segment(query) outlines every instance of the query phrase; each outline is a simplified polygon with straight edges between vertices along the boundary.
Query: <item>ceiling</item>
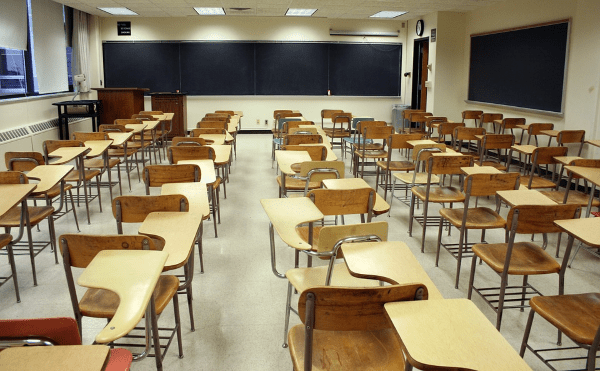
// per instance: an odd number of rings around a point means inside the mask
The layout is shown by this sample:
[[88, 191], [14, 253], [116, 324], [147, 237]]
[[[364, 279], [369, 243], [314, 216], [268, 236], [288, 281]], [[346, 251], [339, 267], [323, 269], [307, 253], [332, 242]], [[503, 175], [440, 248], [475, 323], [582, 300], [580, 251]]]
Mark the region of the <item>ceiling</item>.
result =
[[[401, 20], [413, 19], [437, 11], [444, 11], [467, 12], [480, 7], [484, 7], [504, 0], [53, 0], [57, 2], [88, 13], [104, 17], [123, 17], [121, 16], [113, 16], [97, 9], [99, 7], [126, 7], [144, 17], [172, 17], [195, 16], [200, 17], [192, 7], [224, 7], [227, 16], [283, 16], [288, 8], [317, 8], [318, 10], [312, 17], [347, 19], [366, 19], [371, 15], [383, 10], [391, 10], [408, 11], [408, 13], [394, 19]], [[235, 10], [231, 8], [250, 8], [247, 10]]]

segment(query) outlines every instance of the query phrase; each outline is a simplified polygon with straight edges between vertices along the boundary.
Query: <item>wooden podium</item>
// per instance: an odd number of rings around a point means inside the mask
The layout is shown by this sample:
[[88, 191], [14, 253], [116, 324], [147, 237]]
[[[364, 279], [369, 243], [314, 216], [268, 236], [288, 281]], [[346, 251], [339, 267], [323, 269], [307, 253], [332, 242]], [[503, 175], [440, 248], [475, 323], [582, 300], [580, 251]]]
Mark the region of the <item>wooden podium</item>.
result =
[[130, 119], [132, 115], [144, 110], [144, 92], [150, 90], [145, 88], [92, 88], [98, 91], [98, 100], [102, 101], [102, 113], [100, 117], [100, 125], [107, 124], [114, 124], [114, 119]]
[[187, 98], [186, 93], [166, 93], [160, 92], [158, 93], [151, 93], [151, 102], [153, 111], [161, 111], [167, 113], [174, 113], [172, 121], [172, 129], [169, 135], [169, 139], [175, 136], [187, 136]]

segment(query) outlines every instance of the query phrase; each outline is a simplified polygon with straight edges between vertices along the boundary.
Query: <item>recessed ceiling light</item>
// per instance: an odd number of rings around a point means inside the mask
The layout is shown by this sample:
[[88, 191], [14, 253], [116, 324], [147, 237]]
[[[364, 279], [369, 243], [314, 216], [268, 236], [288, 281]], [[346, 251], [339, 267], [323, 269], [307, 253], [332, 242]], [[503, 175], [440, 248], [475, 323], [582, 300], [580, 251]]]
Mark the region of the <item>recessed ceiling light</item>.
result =
[[381, 11], [377, 13], [370, 16], [372, 18], [395, 18], [402, 15], [408, 13], [405, 11]]
[[200, 15], [224, 15], [226, 14], [223, 8], [221, 7], [194, 7], [195, 11]]
[[285, 15], [288, 16], [305, 16], [309, 17], [313, 15], [318, 9], [305, 9], [293, 8], [289, 8], [286, 13]]
[[99, 7], [98, 9], [108, 13], [112, 15], [138, 15], [138, 14], [125, 7]]

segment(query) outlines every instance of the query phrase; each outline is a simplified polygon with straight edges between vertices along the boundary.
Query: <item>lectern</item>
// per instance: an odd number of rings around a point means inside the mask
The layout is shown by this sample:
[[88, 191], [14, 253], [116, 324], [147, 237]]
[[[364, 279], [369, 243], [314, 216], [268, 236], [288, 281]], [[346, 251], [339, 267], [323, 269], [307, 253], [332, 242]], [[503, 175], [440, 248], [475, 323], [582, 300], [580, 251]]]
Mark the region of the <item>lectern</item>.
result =
[[100, 125], [109, 124], [114, 124], [114, 119], [129, 119], [132, 115], [144, 110], [144, 92], [150, 90], [146, 88], [92, 88], [98, 91], [98, 100], [102, 101], [103, 112], [100, 118]]
[[160, 111], [174, 113], [172, 121], [172, 129], [169, 135], [169, 139], [175, 136], [187, 136], [187, 98], [186, 93], [167, 93], [159, 92], [157, 93], [151, 93], [151, 102], [153, 111]]

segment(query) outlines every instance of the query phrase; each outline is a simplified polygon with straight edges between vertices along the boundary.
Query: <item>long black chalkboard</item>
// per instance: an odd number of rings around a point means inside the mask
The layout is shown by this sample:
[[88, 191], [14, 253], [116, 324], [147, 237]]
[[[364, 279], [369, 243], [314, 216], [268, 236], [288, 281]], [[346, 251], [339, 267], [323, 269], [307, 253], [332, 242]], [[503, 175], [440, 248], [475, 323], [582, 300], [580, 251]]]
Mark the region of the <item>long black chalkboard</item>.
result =
[[566, 61], [568, 46], [569, 20], [555, 23], [480, 35], [471, 35], [471, 54], [468, 99], [474, 101], [526, 108], [557, 113], [562, 113]]
[[148, 93], [180, 90], [191, 95], [326, 95], [329, 89], [333, 95], [366, 96], [400, 96], [401, 44], [295, 43], [273, 42], [104, 42], [104, 57], [105, 87], [142, 87], [150, 89]]
[[173, 92], [180, 89], [179, 43], [104, 43], [103, 47], [104, 73], [105, 87], [115, 88], [128, 87], [141, 87], [150, 89], [149, 93], [165, 91]]

